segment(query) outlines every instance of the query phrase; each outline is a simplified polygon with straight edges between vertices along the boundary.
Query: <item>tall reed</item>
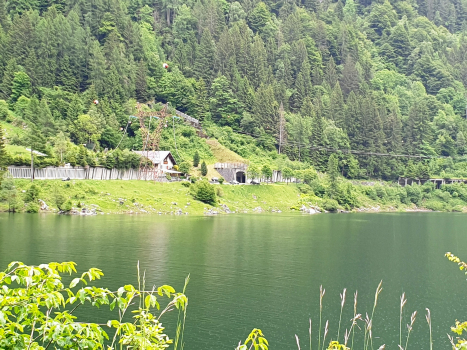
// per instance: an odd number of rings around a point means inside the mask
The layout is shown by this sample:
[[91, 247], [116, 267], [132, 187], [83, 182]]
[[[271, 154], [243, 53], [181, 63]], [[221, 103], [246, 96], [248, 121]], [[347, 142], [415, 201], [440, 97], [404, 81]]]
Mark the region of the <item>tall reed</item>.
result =
[[338, 330], [337, 341], [339, 342], [340, 333], [341, 323], [343, 308], [345, 304], [346, 290], [346, 288], [345, 287], [342, 294], [340, 294], [341, 300], [340, 316], [339, 319]]
[[321, 349], [321, 338], [322, 320], [322, 311], [323, 307], [322, 303], [325, 292], [325, 288], [324, 290], [321, 284], [320, 289], [320, 312], [319, 329], [319, 341], [318, 350]]
[[430, 339], [430, 350], [433, 350], [432, 330], [431, 317], [431, 313], [429, 309], [427, 307], [426, 309], [427, 313], [426, 315], [426, 319], [429, 327]]
[[407, 301], [407, 300], [405, 297], [405, 292], [404, 292], [401, 297], [400, 300], [400, 327], [399, 332], [400, 330], [399, 339], [399, 345], [401, 348], [402, 344], [402, 323], [403, 313], [403, 309]]

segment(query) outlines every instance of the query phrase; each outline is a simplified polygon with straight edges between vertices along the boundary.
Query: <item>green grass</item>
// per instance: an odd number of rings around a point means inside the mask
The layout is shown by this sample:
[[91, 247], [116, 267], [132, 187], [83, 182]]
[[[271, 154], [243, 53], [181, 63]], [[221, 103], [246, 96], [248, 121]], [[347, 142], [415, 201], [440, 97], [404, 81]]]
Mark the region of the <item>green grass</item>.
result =
[[[204, 215], [205, 209], [210, 209], [214, 207], [196, 200], [191, 196], [189, 187], [185, 187], [180, 183], [158, 183], [142, 181], [123, 181], [115, 180], [107, 181], [85, 180], [76, 180], [68, 182], [57, 180], [37, 180], [33, 182], [41, 188], [40, 199], [44, 200], [51, 208], [55, 208], [53, 197], [54, 188], [59, 187], [72, 202], [73, 207], [78, 208], [79, 206], [89, 208], [97, 207], [103, 213], [160, 213], [168, 214], [179, 209], [192, 215]], [[277, 210], [286, 211], [291, 211], [291, 207], [297, 204], [299, 196], [298, 187], [291, 185], [271, 185], [249, 186], [215, 185], [223, 193], [218, 197], [219, 203], [215, 207], [220, 208], [222, 204], [227, 205], [231, 211], [250, 212], [255, 208], [260, 207], [265, 211]], [[23, 179], [14, 181], [22, 197], [30, 185], [30, 180]], [[6, 210], [6, 203], [2, 203], [0, 209]]]
[[13, 145], [6, 144], [5, 147], [7, 151], [9, 154], [14, 156], [17, 155], [22, 155], [29, 156], [30, 159], [30, 151], [27, 151], [25, 147], [21, 146]]

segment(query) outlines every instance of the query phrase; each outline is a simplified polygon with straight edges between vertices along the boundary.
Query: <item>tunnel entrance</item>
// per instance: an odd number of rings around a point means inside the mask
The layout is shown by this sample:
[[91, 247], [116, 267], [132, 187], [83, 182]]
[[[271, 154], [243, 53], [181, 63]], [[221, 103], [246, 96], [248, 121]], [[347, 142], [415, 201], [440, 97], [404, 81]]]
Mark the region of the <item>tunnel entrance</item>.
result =
[[246, 182], [246, 178], [245, 173], [246, 172], [240, 171], [236, 173], [236, 181], [240, 183], [244, 183]]

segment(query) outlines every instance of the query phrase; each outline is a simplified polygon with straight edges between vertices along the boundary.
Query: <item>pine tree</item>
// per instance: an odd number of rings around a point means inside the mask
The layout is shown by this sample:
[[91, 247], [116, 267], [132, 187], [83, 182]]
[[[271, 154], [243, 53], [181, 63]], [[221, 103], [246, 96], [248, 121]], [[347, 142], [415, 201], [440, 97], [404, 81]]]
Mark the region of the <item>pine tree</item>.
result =
[[9, 164], [8, 163], [9, 158], [5, 147], [5, 143], [3, 131], [3, 129], [0, 125], [0, 178], [2, 178], [6, 169], [6, 168]]
[[21, 96], [29, 97], [31, 92], [31, 85], [29, 77], [26, 73], [21, 71], [14, 74], [14, 78], [12, 82], [11, 89], [11, 94], [9, 102], [12, 106]]
[[339, 174], [338, 165], [338, 159], [337, 155], [333, 153], [329, 158], [327, 166], [327, 175], [329, 183], [329, 186], [326, 192], [331, 199], [335, 198], [338, 192], [338, 178]]
[[147, 75], [148, 71], [146, 63], [142, 60], [140, 60], [138, 64], [136, 75], [135, 87], [135, 91], [137, 100], [141, 102], [145, 102], [149, 100], [149, 97], [147, 81]]
[[263, 85], [258, 88], [255, 98], [255, 101], [253, 109], [253, 114], [257, 125], [261, 126], [265, 131], [267, 133], [273, 135], [277, 135], [277, 128], [279, 119], [278, 110], [279, 105], [275, 99], [273, 90], [272, 86], [265, 86]]
[[56, 127], [55, 122], [47, 102], [44, 98], [40, 104], [40, 112], [39, 121], [43, 135], [46, 137], [50, 137], [55, 135], [56, 131]]
[[192, 113], [198, 120], [202, 121], [206, 119], [209, 115], [209, 102], [207, 90], [205, 82], [201, 77], [196, 85], [192, 105]]
[[201, 164], [201, 174], [202, 176], [206, 176], [208, 172], [207, 166], [204, 160]]
[[64, 90], [70, 92], [74, 92], [78, 91], [79, 83], [74, 72], [73, 72], [68, 55], [66, 55], [60, 60], [59, 71], [59, 82], [63, 87]]
[[202, 35], [198, 48], [196, 52], [196, 58], [194, 68], [194, 70], [196, 77], [201, 78], [205, 81], [209, 87], [214, 77], [215, 71], [214, 69], [216, 61], [216, 48], [211, 33], [207, 30], [205, 30]]
[[18, 70], [17, 64], [16, 63], [16, 59], [13, 58], [8, 61], [7, 65], [3, 74], [3, 79], [0, 88], [2, 94], [2, 98], [6, 100], [10, 98], [11, 92], [12, 87], [15, 74]]
[[198, 167], [200, 160], [199, 152], [197, 151], [196, 150], [193, 158], [193, 165], [194, 167]]
[[334, 121], [336, 126], [345, 129], [345, 105], [341, 89], [339, 83], [337, 82], [331, 94], [330, 101], [330, 106], [329, 113], [332, 120]]

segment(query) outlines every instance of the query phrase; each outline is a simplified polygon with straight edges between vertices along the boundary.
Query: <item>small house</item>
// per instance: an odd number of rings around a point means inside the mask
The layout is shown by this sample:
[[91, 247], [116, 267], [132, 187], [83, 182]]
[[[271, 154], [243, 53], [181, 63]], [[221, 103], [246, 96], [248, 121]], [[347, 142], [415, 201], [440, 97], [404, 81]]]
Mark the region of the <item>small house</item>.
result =
[[154, 169], [161, 170], [165, 173], [178, 173], [172, 168], [177, 164], [175, 160], [170, 151], [133, 151], [133, 152], [149, 159], [154, 165]]

